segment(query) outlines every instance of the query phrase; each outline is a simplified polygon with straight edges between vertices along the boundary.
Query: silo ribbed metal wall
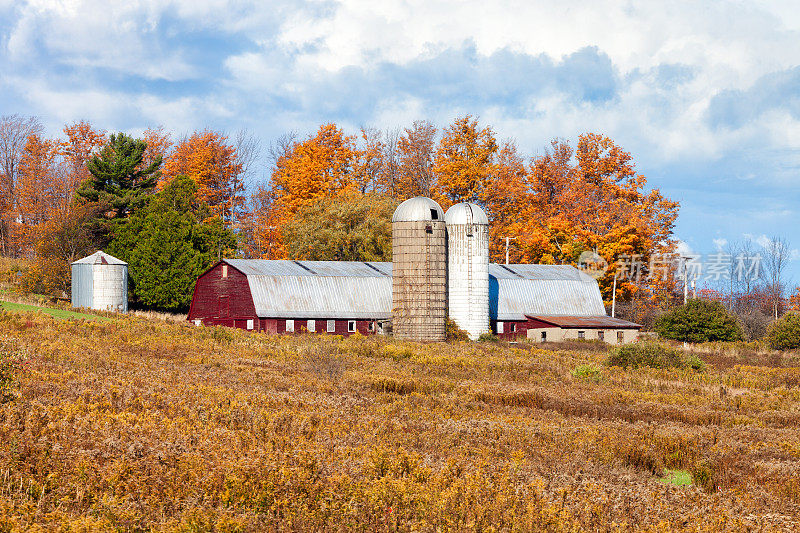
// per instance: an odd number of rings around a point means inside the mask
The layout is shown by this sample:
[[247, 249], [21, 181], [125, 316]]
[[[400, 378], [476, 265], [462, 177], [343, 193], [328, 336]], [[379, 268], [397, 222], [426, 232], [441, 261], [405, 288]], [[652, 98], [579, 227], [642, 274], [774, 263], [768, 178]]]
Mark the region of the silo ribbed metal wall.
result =
[[100, 310], [120, 312], [126, 313], [128, 308], [127, 289], [127, 265], [109, 264], [96, 264], [92, 264], [93, 288], [93, 301], [92, 308]]
[[448, 274], [448, 302], [450, 318], [474, 340], [484, 333], [489, 332], [489, 273], [488, 226], [483, 224], [449, 224], [447, 228], [449, 265]]
[[424, 341], [441, 341], [445, 339], [445, 325], [447, 310], [447, 240], [445, 223], [442, 219], [432, 221], [403, 221], [393, 222], [393, 313], [393, 333], [396, 338]]
[[77, 263], [71, 265], [71, 303], [72, 307], [80, 308], [80, 307], [89, 309], [93, 307], [93, 286], [92, 269], [93, 265], [88, 263]]

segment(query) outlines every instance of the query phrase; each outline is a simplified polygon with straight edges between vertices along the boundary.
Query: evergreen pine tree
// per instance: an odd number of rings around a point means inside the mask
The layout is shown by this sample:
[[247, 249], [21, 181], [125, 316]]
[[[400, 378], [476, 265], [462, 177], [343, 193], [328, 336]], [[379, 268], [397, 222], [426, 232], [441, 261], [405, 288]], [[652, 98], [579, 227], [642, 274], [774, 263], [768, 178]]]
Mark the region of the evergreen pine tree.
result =
[[163, 159], [159, 156], [148, 166], [142, 166], [143, 155], [148, 143], [144, 141], [121, 133], [113, 134], [98, 156], [92, 157], [87, 163], [87, 167], [92, 177], [81, 185], [78, 194], [88, 200], [107, 205], [113, 219], [126, 218], [132, 210], [141, 207], [145, 202], [147, 197], [156, 184]]

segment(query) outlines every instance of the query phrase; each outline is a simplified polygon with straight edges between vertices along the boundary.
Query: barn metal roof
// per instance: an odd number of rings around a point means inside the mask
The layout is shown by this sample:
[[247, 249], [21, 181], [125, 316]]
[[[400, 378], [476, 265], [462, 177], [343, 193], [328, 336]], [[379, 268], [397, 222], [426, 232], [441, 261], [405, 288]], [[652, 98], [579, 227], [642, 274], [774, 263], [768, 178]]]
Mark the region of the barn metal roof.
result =
[[537, 319], [554, 325], [563, 328], [597, 328], [620, 329], [640, 329], [642, 325], [621, 319], [604, 316], [591, 316], [587, 317], [571, 316], [531, 316], [531, 318]]
[[[384, 319], [391, 317], [392, 301], [392, 263], [383, 262], [305, 261], [227, 259], [223, 260], [247, 276], [258, 316], [281, 318], [365, 318]], [[597, 282], [574, 267], [561, 265], [507, 265], [489, 264], [490, 318], [494, 320], [525, 320], [526, 315], [569, 316], [605, 316], [605, 310]]]
[[98, 251], [90, 255], [74, 262], [71, 264], [98, 264], [121, 265], [127, 265], [127, 263], [101, 251]]
[[[302, 261], [280, 260], [265, 260], [225, 259], [226, 262], [248, 276], [294, 276], [337, 277], [365, 277], [386, 276], [391, 277], [391, 263], [338, 261]], [[381, 265], [388, 265], [388, 273], [385, 266]]]

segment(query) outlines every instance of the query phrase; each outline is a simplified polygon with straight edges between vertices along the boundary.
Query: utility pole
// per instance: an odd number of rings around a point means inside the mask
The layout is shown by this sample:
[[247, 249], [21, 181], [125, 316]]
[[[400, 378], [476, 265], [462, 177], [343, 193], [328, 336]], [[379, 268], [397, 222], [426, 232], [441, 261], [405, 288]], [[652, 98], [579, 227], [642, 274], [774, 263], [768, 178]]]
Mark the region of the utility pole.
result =
[[517, 237], [512, 237], [506, 236], [505, 239], [505, 264], [508, 265], [509, 263], [509, 243], [510, 239], [517, 239]]
[[687, 303], [688, 297], [688, 271], [686, 262], [684, 257], [683, 267], [684, 287], [684, 305], [688, 304]]
[[613, 280], [612, 301], [612, 318], [615, 318], [615, 313], [616, 293], [617, 277], [616, 272]]

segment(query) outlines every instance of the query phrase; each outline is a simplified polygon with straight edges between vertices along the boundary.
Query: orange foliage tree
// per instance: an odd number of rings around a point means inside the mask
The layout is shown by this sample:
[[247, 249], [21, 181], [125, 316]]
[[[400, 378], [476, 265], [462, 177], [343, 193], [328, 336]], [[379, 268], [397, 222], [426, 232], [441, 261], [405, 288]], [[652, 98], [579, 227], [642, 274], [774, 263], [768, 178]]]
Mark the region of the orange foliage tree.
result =
[[37, 135], [31, 135], [27, 140], [20, 163], [20, 169], [16, 192], [16, 219], [24, 248], [30, 252], [34, 248], [36, 241], [36, 231], [39, 226], [55, 217], [59, 213], [63, 215], [71, 198], [72, 191], [66, 190], [62, 181], [65, 174], [57, 165], [57, 158], [59, 154], [59, 146], [57, 142], [43, 139]]
[[[520, 224], [522, 214], [526, 211], [529, 198], [527, 183], [527, 173], [523, 157], [518, 152], [515, 143], [507, 140], [498, 151], [493, 173], [485, 182], [481, 196], [482, 203], [489, 219], [490, 256], [493, 261], [502, 262], [505, 258], [505, 236], [515, 236], [519, 231], [524, 231], [524, 223]], [[516, 263], [520, 262], [521, 255], [518, 246], [511, 246], [509, 256], [510, 261]]]
[[445, 209], [453, 204], [466, 201], [477, 202], [482, 200], [486, 183], [492, 175], [494, 168], [494, 157], [498, 147], [494, 134], [490, 126], [479, 129], [477, 120], [468, 115], [456, 119], [453, 124], [446, 128], [437, 148], [433, 169], [436, 179], [436, 193]]
[[[242, 176], [243, 165], [239, 160], [236, 148], [229, 143], [226, 136], [216, 132], [207, 130], [200, 132], [196, 132], [180, 141], [166, 160], [162, 169], [162, 185], [179, 175], [188, 175], [199, 185], [198, 198], [210, 206], [212, 214], [221, 218], [226, 225], [230, 226], [237, 222], [245, 203], [245, 186]], [[166, 140], [161, 140], [161, 146], [168, 147]]]
[[79, 121], [65, 127], [63, 131], [66, 139], [61, 142], [61, 154], [63, 158], [62, 166], [65, 173], [69, 188], [74, 193], [81, 184], [92, 176], [85, 165], [93, 156], [98, 154], [107, 141], [107, 136], [105, 132], [94, 128], [87, 121]]
[[[611, 267], [599, 281], [604, 297], [610, 302], [613, 278], [618, 277], [618, 298], [630, 298], [643, 289], [642, 279], [647, 278], [658, 256], [675, 251], [671, 236], [679, 204], [663, 197], [658, 190], [645, 191], [646, 177], [636, 173], [631, 156], [607, 137], [596, 134], [584, 134], [579, 137], [575, 152], [566, 142], [553, 141], [551, 151], [533, 160], [528, 176], [528, 193], [524, 211], [520, 213], [519, 222], [510, 226], [511, 233], [515, 234], [522, 252], [520, 259], [524, 262], [575, 263], [583, 251], [598, 253]], [[618, 269], [620, 259], [642, 268], [641, 274], [623, 275]], [[669, 281], [669, 276], [662, 276], [662, 281]], [[664, 271], [669, 271], [669, 265], [665, 265]]]

